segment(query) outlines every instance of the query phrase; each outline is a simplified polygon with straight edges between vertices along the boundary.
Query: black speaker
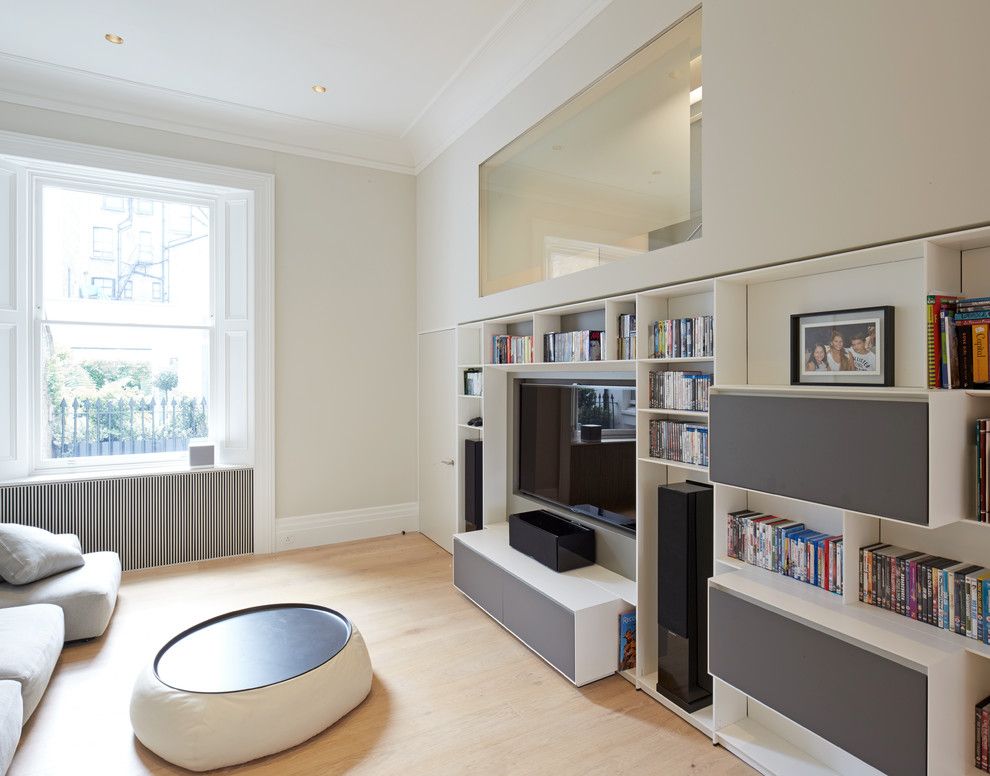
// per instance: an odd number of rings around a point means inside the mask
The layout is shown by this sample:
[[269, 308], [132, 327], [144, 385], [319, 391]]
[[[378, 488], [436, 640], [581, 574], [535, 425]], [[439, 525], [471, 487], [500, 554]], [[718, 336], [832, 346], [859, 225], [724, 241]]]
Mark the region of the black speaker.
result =
[[467, 531], [479, 530], [483, 527], [482, 522], [482, 441], [466, 439], [464, 454], [464, 505], [465, 527]]
[[708, 671], [707, 648], [707, 581], [713, 573], [713, 491], [710, 485], [687, 482], [658, 487], [658, 616], [659, 626], [657, 691], [691, 713], [711, 704], [712, 680]]

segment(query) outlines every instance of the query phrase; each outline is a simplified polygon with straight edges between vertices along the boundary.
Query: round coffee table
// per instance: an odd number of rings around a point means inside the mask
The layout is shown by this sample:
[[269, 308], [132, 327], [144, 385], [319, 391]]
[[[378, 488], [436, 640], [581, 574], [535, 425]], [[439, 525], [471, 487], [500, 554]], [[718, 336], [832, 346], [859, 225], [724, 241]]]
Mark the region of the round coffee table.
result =
[[370, 690], [372, 672], [367, 650], [359, 631], [340, 613], [319, 605], [291, 603], [260, 606], [223, 614], [187, 629], [170, 640], [137, 679], [131, 701], [131, 719], [135, 733], [144, 745], [171, 763], [199, 772], [243, 762], [294, 746], [324, 730], [364, 700]]

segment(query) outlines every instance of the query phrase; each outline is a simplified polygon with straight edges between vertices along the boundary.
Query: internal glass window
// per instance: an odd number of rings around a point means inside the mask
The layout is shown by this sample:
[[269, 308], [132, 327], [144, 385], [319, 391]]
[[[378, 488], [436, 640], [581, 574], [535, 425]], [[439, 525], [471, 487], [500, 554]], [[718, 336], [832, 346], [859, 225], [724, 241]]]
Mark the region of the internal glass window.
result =
[[701, 139], [702, 105], [701, 10], [691, 14], [481, 165], [480, 192], [479, 292], [483, 295], [595, 268], [702, 236], [701, 185]]

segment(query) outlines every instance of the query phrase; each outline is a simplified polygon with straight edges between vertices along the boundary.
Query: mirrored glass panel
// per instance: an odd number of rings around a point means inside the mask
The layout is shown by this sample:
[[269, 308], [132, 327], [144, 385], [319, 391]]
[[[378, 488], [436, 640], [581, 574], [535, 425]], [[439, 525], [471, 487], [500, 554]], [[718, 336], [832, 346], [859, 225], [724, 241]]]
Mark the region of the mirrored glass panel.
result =
[[690, 15], [482, 164], [480, 170], [480, 294], [485, 295], [595, 267], [701, 236], [701, 129], [702, 107], [701, 10]]

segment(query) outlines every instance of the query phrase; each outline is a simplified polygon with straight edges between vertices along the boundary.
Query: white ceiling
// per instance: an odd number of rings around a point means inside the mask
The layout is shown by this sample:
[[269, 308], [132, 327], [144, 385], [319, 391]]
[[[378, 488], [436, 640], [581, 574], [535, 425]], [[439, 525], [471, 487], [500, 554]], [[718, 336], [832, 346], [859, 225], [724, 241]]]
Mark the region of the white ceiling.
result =
[[[410, 172], [422, 166], [448, 142], [497, 102], [608, 4], [609, 0], [298, 0], [279, 3], [268, 0], [177, 0], [138, 3], [119, 0], [24, 0], [2, 2], [0, 30], [0, 100], [38, 105], [140, 124]], [[125, 37], [123, 46], [108, 44], [103, 37], [108, 31]], [[452, 106], [452, 95], [468, 93], [473, 98]], [[326, 84], [327, 94], [313, 94], [312, 84]]]

